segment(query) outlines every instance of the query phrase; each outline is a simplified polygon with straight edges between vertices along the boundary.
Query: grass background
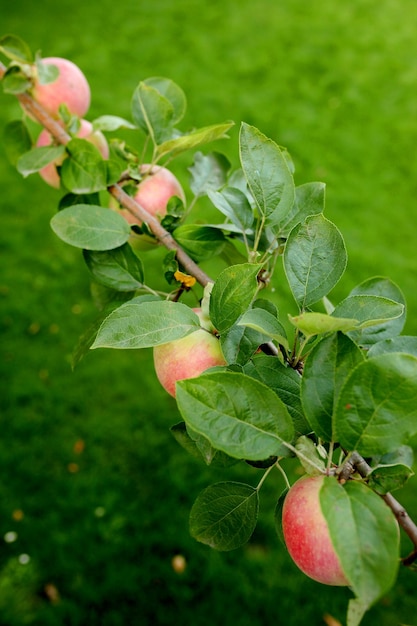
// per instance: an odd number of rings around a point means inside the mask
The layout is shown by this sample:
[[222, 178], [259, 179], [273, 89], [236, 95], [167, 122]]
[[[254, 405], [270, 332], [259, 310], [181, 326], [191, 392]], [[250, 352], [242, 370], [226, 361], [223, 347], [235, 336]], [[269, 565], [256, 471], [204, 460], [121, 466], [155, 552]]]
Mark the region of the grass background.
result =
[[[48, 228], [60, 195], [33, 176], [24, 181], [9, 165], [0, 144], [0, 219], [1, 263], [0, 286], [1, 361], [0, 484], [0, 625], [5, 626], [93, 626], [207, 624], [323, 624], [326, 612], [342, 620], [349, 595], [345, 589], [326, 589], [298, 573], [275, 536], [271, 509], [283, 485], [278, 476], [264, 485], [259, 525], [249, 545], [232, 553], [218, 554], [189, 538], [188, 511], [201, 488], [226, 476], [257, 484], [257, 470], [239, 465], [230, 473], [208, 470], [181, 450], [167, 430], [180, 419], [174, 402], [159, 391], [148, 352], [93, 351], [73, 373], [69, 365], [72, 349], [94, 314], [87, 275], [78, 252], [59, 241]], [[409, 305], [406, 333], [417, 334], [416, 245], [417, 38], [416, 31], [417, 6], [413, 0], [350, 0], [349, 4], [326, 0], [190, 1], [104, 0], [100, 3], [0, 0], [2, 33], [16, 33], [45, 56], [65, 56], [77, 63], [89, 79], [93, 96], [89, 119], [105, 113], [130, 117], [130, 97], [139, 80], [160, 74], [176, 81], [188, 95], [188, 111], [183, 127], [206, 125], [231, 119], [237, 123], [230, 140], [218, 146], [237, 164], [237, 131], [241, 120], [254, 125], [289, 150], [295, 160], [297, 184], [319, 179], [327, 183], [327, 217], [340, 226], [350, 258], [347, 273], [335, 290], [335, 298], [345, 296], [351, 287], [372, 275], [389, 275], [402, 289]], [[364, 626], [416, 625], [415, 574], [401, 569], [396, 587], [368, 613]], [[0, 126], [19, 116], [19, 107], [12, 97], [0, 94]], [[415, 486], [412, 480], [400, 497], [417, 518]], [[183, 575], [175, 572], [170, 562], [175, 554], [184, 554], [188, 565]]]

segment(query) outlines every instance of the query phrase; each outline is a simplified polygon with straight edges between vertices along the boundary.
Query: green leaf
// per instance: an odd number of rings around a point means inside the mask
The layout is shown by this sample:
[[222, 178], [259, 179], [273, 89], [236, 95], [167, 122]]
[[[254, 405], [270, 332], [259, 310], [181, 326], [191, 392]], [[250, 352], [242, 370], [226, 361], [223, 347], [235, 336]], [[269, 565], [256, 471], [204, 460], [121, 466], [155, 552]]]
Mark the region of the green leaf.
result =
[[206, 437], [195, 432], [188, 428], [187, 431], [191, 439], [195, 444], [200, 456], [208, 466], [226, 468], [236, 464], [239, 460], [231, 457], [225, 453], [214, 448]]
[[257, 276], [261, 268], [261, 265], [245, 263], [228, 267], [220, 273], [212, 289], [210, 303], [210, 317], [215, 327], [221, 335], [230, 329], [244, 312], [248, 309], [257, 292], [258, 288]]
[[32, 82], [30, 78], [25, 74], [19, 66], [15, 66], [11, 65], [7, 70], [3, 76], [1, 82], [4, 93], [15, 95], [21, 94], [29, 90], [32, 86]]
[[133, 349], [151, 347], [179, 339], [195, 331], [200, 329], [199, 319], [192, 309], [184, 304], [168, 301], [159, 301], [143, 302], [134, 298], [114, 311], [103, 321], [92, 349], [100, 348]]
[[388, 353], [368, 359], [354, 368], [341, 390], [334, 417], [333, 427], [335, 431], [335, 438], [346, 450], [357, 450], [362, 456], [370, 456], [387, 453], [404, 444], [417, 432], [417, 357], [399, 353]]
[[297, 328], [308, 338], [321, 334], [331, 333], [339, 331], [346, 332], [351, 330], [357, 327], [358, 323], [356, 319], [338, 317], [334, 317], [323, 313], [313, 312], [304, 312], [297, 316], [288, 316], [290, 322]]
[[93, 127], [95, 131], [97, 130], [110, 132], [118, 130], [122, 128], [130, 129], [134, 129], [137, 127], [135, 125], [123, 118], [117, 116], [111, 115], [104, 115], [95, 119], [93, 123]]
[[266, 224], [277, 228], [286, 218], [294, 203], [295, 195], [293, 178], [282, 152], [276, 143], [261, 133], [258, 129], [243, 122], [240, 131], [240, 138], [239, 143], [241, 164], [250, 190], [256, 202], [260, 215], [266, 219]]
[[370, 357], [377, 356], [381, 354], [392, 352], [400, 352], [410, 354], [417, 357], [417, 336], [404, 336], [406, 335], [380, 341], [374, 344], [369, 348], [368, 355]]
[[362, 483], [355, 481], [348, 481], [343, 487], [336, 479], [323, 480], [323, 485], [319, 494], [322, 511], [327, 521], [332, 542], [340, 560], [342, 568], [356, 597], [356, 604], [350, 610], [352, 614], [347, 625], [352, 626], [360, 621], [360, 610], [353, 622], [353, 615], [361, 607], [362, 613], [370, 607], [392, 587], [398, 571], [399, 557], [399, 534], [398, 525], [393, 514], [380, 497]]
[[25, 123], [19, 120], [10, 121], [4, 128], [3, 135], [4, 148], [8, 159], [13, 166], [17, 166], [17, 162], [22, 155], [30, 151], [32, 143], [28, 129]]
[[201, 262], [209, 259], [216, 255], [220, 254], [224, 246], [226, 240], [222, 232], [209, 226], [201, 226], [194, 224], [184, 224], [175, 229], [172, 234], [174, 238], [187, 253], [197, 262]]
[[260, 460], [286, 452], [285, 442], [290, 442], [294, 435], [292, 420], [286, 407], [274, 392], [262, 383], [241, 373], [224, 371], [205, 374], [199, 377], [178, 382], [176, 399], [180, 411], [187, 426], [206, 437], [214, 447], [235, 458], [253, 460]]
[[411, 468], [401, 464], [397, 464], [393, 465], [381, 465], [372, 470], [372, 471], [367, 478], [369, 487], [377, 493], [381, 495], [397, 490], [403, 487], [409, 479], [414, 473]]
[[252, 361], [244, 366], [244, 373], [264, 383], [274, 391], [287, 407], [288, 411], [292, 418], [296, 434], [299, 435], [311, 432], [311, 428], [306, 420], [301, 402], [300, 394], [301, 376], [293, 369], [282, 364], [278, 358], [264, 355], [256, 355]]
[[414, 451], [412, 447], [407, 445], [404, 445], [397, 448], [393, 451], [389, 453], [383, 455], [379, 457], [378, 465], [395, 465], [400, 464], [412, 468], [414, 461]]
[[319, 437], [328, 442], [333, 440], [332, 418], [340, 391], [343, 384], [355, 366], [364, 361], [364, 356], [355, 343], [342, 333], [338, 332], [320, 340], [313, 348], [305, 362], [301, 385], [301, 400], [305, 415], [312, 429]]
[[190, 533], [197, 540], [219, 551], [227, 551], [235, 549], [245, 544], [250, 538], [255, 528], [257, 522], [259, 506], [259, 498], [257, 489], [247, 484], [227, 481], [209, 486], [199, 494], [190, 512]]
[[160, 144], [172, 137], [174, 120], [174, 108], [171, 102], [153, 86], [146, 81], [140, 82], [134, 93], [132, 101], [132, 116], [136, 125], [149, 134], [155, 146]]
[[128, 292], [133, 291], [142, 287], [144, 278], [143, 266], [141, 260], [137, 257], [127, 242], [120, 247], [105, 251], [97, 251], [83, 250], [84, 259], [95, 280], [105, 286], [115, 290]]
[[55, 64], [43, 61], [41, 58], [37, 58], [36, 61], [37, 78], [38, 78], [40, 84], [43, 85], [49, 84], [53, 82], [58, 78], [60, 71], [58, 67]]
[[191, 175], [190, 187], [194, 195], [197, 197], [205, 195], [209, 190], [214, 191], [224, 186], [226, 181], [227, 173], [230, 168], [230, 163], [226, 156], [217, 152], [213, 152], [206, 154], [197, 151], [194, 156], [194, 160], [193, 165], [188, 168]]
[[85, 204], [81, 204], [68, 207], [55, 214], [51, 220], [51, 227], [57, 236], [70, 245], [89, 250], [109, 250], [123, 245], [128, 239], [130, 235], [130, 228], [126, 221], [120, 214], [107, 208]]
[[353, 289], [349, 295], [351, 296], [378, 296], [397, 302], [402, 308], [402, 313], [396, 316], [382, 319], [380, 324], [374, 325], [370, 328], [365, 326], [361, 331], [351, 336], [356, 342], [368, 347], [379, 341], [394, 337], [400, 334], [404, 326], [406, 317], [406, 304], [404, 296], [399, 287], [391, 280], [385, 277], [377, 276], [365, 281]]
[[[182, 89], [174, 82], [170, 79], [162, 77], [150, 77], [141, 82], [136, 91], [132, 103], [133, 116], [138, 126], [147, 132], [149, 121], [157, 120], [157, 117], [153, 117], [154, 113], [157, 116], [162, 114], [161, 120], [163, 121], [164, 117], [164, 111], [169, 111], [168, 128], [179, 122], [183, 117], [185, 113], [187, 104], [185, 95]], [[159, 111], [150, 111], [148, 107], [153, 102], [159, 107]]]
[[[357, 328], [361, 330], [351, 330], [350, 335], [353, 340], [362, 345], [368, 345], [377, 341], [380, 334], [382, 339], [386, 335], [386, 331], [389, 327], [386, 323], [404, 316], [404, 305], [391, 299], [376, 295], [351, 295], [337, 305], [331, 315], [336, 318], [350, 317], [354, 316], [358, 322]], [[360, 329], [367, 329], [373, 326], [378, 328], [373, 331], [368, 331], [364, 332]]]
[[66, 151], [65, 146], [62, 145], [58, 146], [52, 146], [36, 147], [25, 153], [17, 160], [17, 171], [25, 177], [36, 172], [37, 172], [50, 163], [58, 159], [64, 155]]
[[256, 307], [246, 311], [239, 320], [238, 325], [249, 327], [255, 330], [269, 338], [276, 341], [289, 352], [289, 348], [285, 329], [275, 316], [264, 309]]
[[32, 53], [27, 43], [20, 38], [14, 35], [5, 35], [0, 38], [0, 50], [7, 58], [11, 60], [16, 61], [23, 63], [31, 63], [33, 58]]
[[244, 232], [252, 227], [254, 219], [253, 210], [246, 195], [239, 189], [231, 187], [227, 187], [220, 192], [216, 191], [208, 191], [209, 198], [215, 207], [233, 223], [237, 227], [239, 232]]
[[228, 138], [227, 131], [235, 124], [232, 122], [227, 122], [198, 129], [189, 133], [173, 139], [168, 140], [157, 147], [156, 154], [159, 159], [168, 155], [172, 158], [185, 151], [193, 149], [210, 142], [226, 138]]
[[75, 194], [92, 193], [106, 189], [107, 185], [107, 165], [98, 148], [85, 139], [81, 139], [73, 138], [66, 146], [69, 158], [65, 159], [62, 165], [60, 174], [62, 182], [67, 189]]
[[70, 192], [64, 195], [60, 200], [58, 206], [58, 210], [61, 210], [65, 208], [79, 204], [93, 205], [100, 206], [100, 197], [98, 191], [91, 194], [74, 194]]
[[265, 342], [265, 336], [257, 331], [253, 329], [235, 324], [227, 331], [221, 335], [220, 339], [223, 355], [228, 363], [244, 365], [254, 354], [258, 349], [261, 344]]
[[288, 238], [284, 253], [284, 267], [288, 282], [294, 297], [299, 306], [303, 309], [315, 303], [328, 294], [344, 273], [347, 261], [345, 246], [342, 236], [336, 226], [321, 215], [309, 216], [303, 223], [293, 228]]
[[304, 435], [296, 439], [295, 448], [298, 454], [298, 459], [308, 475], [320, 475], [324, 473], [327, 468], [323, 459], [320, 455], [316, 444], [311, 439]]
[[325, 207], [325, 183], [319, 182], [311, 182], [295, 187], [295, 201], [293, 206], [286, 218], [285, 223], [282, 223], [280, 229], [280, 236], [287, 237], [293, 227], [302, 222], [308, 217], [313, 215], [317, 215], [323, 212]]

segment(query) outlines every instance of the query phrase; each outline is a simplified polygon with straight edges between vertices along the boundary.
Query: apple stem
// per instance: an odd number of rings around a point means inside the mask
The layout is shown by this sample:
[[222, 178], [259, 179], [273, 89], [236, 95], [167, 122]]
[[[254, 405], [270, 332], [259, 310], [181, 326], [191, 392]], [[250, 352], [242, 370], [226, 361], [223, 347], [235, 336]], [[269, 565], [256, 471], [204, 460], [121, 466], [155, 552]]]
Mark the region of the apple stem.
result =
[[[417, 525], [410, 517], [405, 509], [389, 492], [385, 494], [379, 494], [386, 503], [391, 509], [401, 527], [413, 543], [413, 551], [406, 557], [402, 558], [402, 563], [406, 566], [411, 566], [417, 559]], [[339, 480], [342, 484], [347, 481], [354, 472], [358, 472], [362, 478], [367, 478], [372, 471], [372, 468], [358, 452], [353, 451], [343, 465], [338, 473]]]

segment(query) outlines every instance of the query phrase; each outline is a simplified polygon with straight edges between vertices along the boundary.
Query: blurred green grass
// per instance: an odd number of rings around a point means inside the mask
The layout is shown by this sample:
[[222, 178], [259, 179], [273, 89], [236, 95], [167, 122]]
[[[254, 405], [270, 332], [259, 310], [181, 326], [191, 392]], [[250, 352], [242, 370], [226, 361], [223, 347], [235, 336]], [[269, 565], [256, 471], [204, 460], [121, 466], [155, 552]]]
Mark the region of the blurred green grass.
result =
[[[201, 488], [226, 476], [256, 484], [259, 476], [255, 469], [240, 465], [228, 473], [206, 469], [180, 449], [167, 430], [180, 419], [173, 401], [161, 393], [154, 376], [149, 352], [97, 351], [88, 355], [72, 373], [69, 358], [79, 336], [94, 317], [87, 273], [78, 252], [59, 241], [48, 228], [59, 196], [34, 176], [25, 181], [10, 167], [0, 144], [1, 275], [0, 279], [1, 369], [0, 514], [0, 577], [0, 625], [105, 626], [193, 623], [203, 626], [216, 622], [244, 626], [273, 621], [291, 626], [322, 624], [325, 612], [342, 619], [349, 594], [344, 589], [327, 589], [299, 575], [275, 536], [271, 509], [283, 486], [280, 477], [268, 481], [263, 491], [260, 522], [250, 545], [233, 553], [217, 554], [191, 540], [188, 533], [188, 511]], [[327, 183], [327, 216], [339, 226], [345, 238], [350, 258], [347, 273], [335, 290], [335, 297], [343, 297], [353, 285], [375, 274], [390, 275], [404, 291], [409, 309], [406, 332], [417, 333], [416, 249], [417, 235], [415, 227], [417, 108], [417, 40], [414, 33], [417, 10], [414, 0], [354, 0], [344, 3], [295, 0], [223, 1], [160, 0], [89, 3], [16, 0], [7, 4], [2, 0], [2, 33], [15, 33], [46, 55], [66, 56], [81, 66], [90, 81], [93, 97], [89, 118], [108, 113], [129, 117], [131, 95], [139, 80], [156, 74], [170, 77], [184, 88], [189, 102], [185, 126], [200, 126], [231, 119], [237, 123], [230, 140], [219, 146], [236, 165], [239, 121], [249, 122], [289, 150], [295, 160], [297, 184], [319, 179]], [[364, 618], [364, 626], [415, 623], [415, 574], [401, 571], [396, 587]], [[13, 98], [0, 94], [0, 127], [20, 114]], [[412, 480], [401, 497], [417, 518], [417, 504]], [[170, 560], [178, 552], [187, 558], [185, 573], [175, 573]]]

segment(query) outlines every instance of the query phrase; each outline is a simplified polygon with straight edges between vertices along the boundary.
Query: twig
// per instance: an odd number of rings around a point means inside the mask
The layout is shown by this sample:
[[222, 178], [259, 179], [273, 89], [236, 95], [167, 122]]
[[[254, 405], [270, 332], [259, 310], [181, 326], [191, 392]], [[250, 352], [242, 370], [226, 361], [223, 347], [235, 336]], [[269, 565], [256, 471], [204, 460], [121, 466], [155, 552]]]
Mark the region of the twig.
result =
[[[402, 559], [402, 563], [407, 566], [412, 565], [417, 559], [417, 526], [400, 503], [389, 493], [381, 495], [382, 498], [391, 509], [401, 527], [412, 541], [414, 548], [410, 554]], [[338, 475], [340, 483], [346, 482], [355, 471], [359, 473], [361, 477], [366, 478], [373, 470], [361, 455], [354, 451], [350, 455], [343, 465]]]

